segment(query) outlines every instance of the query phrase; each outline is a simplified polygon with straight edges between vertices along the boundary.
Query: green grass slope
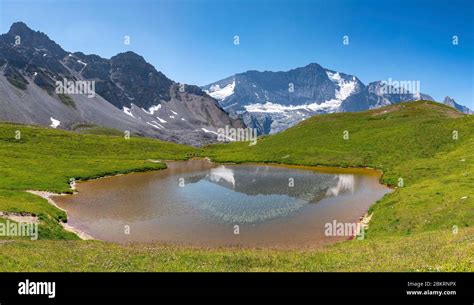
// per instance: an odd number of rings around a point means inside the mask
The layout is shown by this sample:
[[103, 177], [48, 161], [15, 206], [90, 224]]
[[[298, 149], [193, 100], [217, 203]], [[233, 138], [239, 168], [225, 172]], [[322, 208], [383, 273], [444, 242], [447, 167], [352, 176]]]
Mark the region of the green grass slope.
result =
[[[43, 223], [43, 240], [33, 241], [18, 239], [0, 242], [0, 271], [277, 271], [474, 271], [474, 182], [474, 116], [466, 116], [446, 106], [429, 102], [413, 102], [357, 113], [345, 113], [317, 116], [279, 134], [260, 138], [257, 144], [249, 147], [247, 143], [234, 143], [210, 146], [201, 150], [139, 137], [125, 140], [121, 137], [86, 135], [28, 126], [5, 124], [0, 126], [0, 211], [28, 212], [39, 216]], [[316, 250], [220, 249], [201, 249], [160, 245], [139, 245], [123, 246], [97, 241], [63, 240], [77, 238], [57, 224], [65, 218], [65, 214], [38, 197], [22, 191], [29, 189], [67, 192], [69, 178], [88, 178], [117, 173], [162, 168], [162, 164], [149, 162], [148, 159], [183, 159], [197, 154], [222, 162], [265, 162], [310, 165], [373, 167], [383, 171], [382, 181], [395, 187], [403, 178], [403, 187], [399, 187], [372, 206], [373, 217], [365, 240], [347, 241]], [[22, 140], [14, 140], [15, 130], [22, 130]], [[343, 139], [344, 130], [349, 132], [349, 139]], [[453, 139], [453, 131], [457, 131], [458, 139]]]
[[28, 190], [38, 190], [62, 193], [72, 193], [69, 184], [71, 178], [84, 180], [109, 175], [139, 171], [161, 169], [167, 166], [163, 163], [152, 162], [149, 160], [183, 160], [196, 153], [196, 149], [185, 146], [152, 139], [133, 137], [126, 139], [122, 136], [86, 135], [71, 132], [17, 124], [0, 124], [0, 211], [31, 214], [39, 217], [41, 221], [40, 232], [40, 238], [47, 239], [66, 239], [77, 238], [74, 234], [67, 232], [59, 225], [59, 221], [66, 221], [66, 216], [64, 212], [52, 206], [44, 199], [23, 191]]
[[320, 250], [278, 250], [256, 249], [205, 249], [174, 247], [163, 245], [138, 245], [124, 246], [94, 241], [47, 241], [41, 240], [33, 242], [19, 241], [0, 245], [0, 271], [108, 271], [239, 271], [415, 271], [473, 271], [474, 257], [474, 229], [468, 228], [455, 235], [448, 231], [424, 233], [409, 237], [388, 237], [339, 243]]

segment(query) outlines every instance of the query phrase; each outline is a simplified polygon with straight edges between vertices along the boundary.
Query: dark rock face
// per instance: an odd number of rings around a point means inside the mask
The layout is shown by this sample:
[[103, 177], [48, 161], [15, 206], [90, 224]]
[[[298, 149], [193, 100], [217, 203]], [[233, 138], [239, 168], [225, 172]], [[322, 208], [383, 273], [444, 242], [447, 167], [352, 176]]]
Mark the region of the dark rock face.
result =
[[[0, 119], [24, 123], [50, 125], [53, 118], [61, 123], [56, 127], [68, 129], [79, 123], [90, 123], [130, 131], [135, 134], [194, 145], [199, 145], [216, 141], [216, 129], [227, 126], [240, 128], [244, 126], [240, 119], [231, 119], [216, 101], [197, 86], [176, 83], [157, 70], [141, 56], [133, 52], [125, 52], [108, 59], [95, 55], [86, 55], [80, 52], [72, 53], [67, 52], [43, 33], [33, 31], [23, 23], [19, 22], [12, 25], [9, 32], [0, 36], [0, 65], [1, 73], [0, 81], [9, 83], [0, 85], [0, 96], [3, 100]], [[95, 97], [85, 100], [83, 95], [71, 95], [55, 94], [56, 82], [65, 80], [72, 81], [89, 81], [95, 84]], [[16, 94], [15, 90], [25, 91], [23, 96]], [[17, 107], [20, 102], [24, 107]]]
[[[363, 90], [356, 94], [353, 94], [343, 101], [341, 106], [343, 110], [347, 112], [367, 110], [405, 101], [417, 100], [418, 99], [414, 93], [389, 93], [392, 92], [397, 92], [395, 87], [386, 85], [379, 81], [377, 81], [367, 84], [369, 85], [363, 87]], [[430, 100], [432, 100], [432, 98], [426, 95], [422, 95]]]
[[[218, 99], [219, 95], [215, 96], [211, 93], [219, 92], [215, 88], [224, 88], [233, 84], [235, 88], [233, 94], [221, 100], [221, 104], [225, 109], [229, 108], [235, 111], [244, 110], [244, 106], [259, 103], [263, 104], [269, 101], [273, 103], [280, 104], [285, 106], [306, 104], [311, 103], [319, 103], [336, 98], [335, 93], [339, 86], [327, 76], [327, 70], [314, 63], [301, 68], [297, 68], [286, 72], [274, 72], [266, 71], [262, 72], [254, 71], [250, 71], [238, 74], [220, 81], [201, 87], [207, 92]], [[348, 78], [352, 76], [343, 74], [342, 78]], [[357, 78], [355, 82], [360, 82]]]
[[[421, 93], [417, 90], [410, 90], [400, 84], [378, 81], [365, 85], [355, 76], [326, 69], [314, 63], [301, 68], [294, 69], [286, 72], [266, 72], [250, 71], [241, 73], [202, 87], [208, 94], [220, 101], [221, 105], [233, 116], [242, 117], [247, 126], [257, 129], [259, 134], [275, 133], [284, 130], [313, 115], [336, 112], [345, 112], [362, 111], [402, 102], [417, 100], [434, 100], [431, 96]], [[464, 112], [469, 111], [459, 105], [453, 107]]]
[[325, 69], [317, 64], [313, 63], [303, 67], [284, 72], [269, 72], [248, 71], [202, 87], [208, 94], [220, 101], [224, 109], [234, 115], [242, 117], [246, 125], [257, 129], [259, 134], [275, 133], [290, 127], [304, 119], [316, 114], [341, 111], [340, 103], [350, 95], [359, 93], [363, 90], [364, 86], [360, 80], [354, 76]]
[[[139, 55], [133, 52], [125, 52], [117, 55], [108, 60], [92, 55], [87, 56], [81, 53], [75, 53], [66, 60], [66, 65], [70, 68], [81, 74], [84, 78], [89, 79], [98, 80], [97, 93], [119, 108], [129, 107], [131, 102], [135, 100], [139, 101], [141, 107], [148, 108], [159, 103], [170, 99], [169, 89], [173, 84], [173, 82], [147, 62]], [[77, 60], [88, 64], [86, 65], [77, 62]]]

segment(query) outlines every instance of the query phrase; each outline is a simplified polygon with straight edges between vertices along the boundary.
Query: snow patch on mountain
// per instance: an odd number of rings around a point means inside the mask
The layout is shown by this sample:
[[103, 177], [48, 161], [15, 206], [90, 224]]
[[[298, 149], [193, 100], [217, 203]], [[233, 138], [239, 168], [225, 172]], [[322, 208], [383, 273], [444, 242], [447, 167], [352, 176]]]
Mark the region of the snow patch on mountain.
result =
[[250, 113], [286, 113], [295, 112], [295, 114], [299, 115], [303, 114], [297, 111], [299, 110], [303, 110], [311, 112], [323, 111], [326, 112], [333, 112], [337, 111], [342, 101], [334, 99], [327, 101], [320, 104], [315, 103], [300, 105], [293, 105], [287, 106], [270, 102], [266, 102], [265, 104], [257, 103], [244, 106], [245, 110]]
[[167, 121], [160, 118], [161, 117], [156, 116], [156, 117], [160, 122], [161, 123], [167, 123]]
[[147, 124], [155, 128], [160, 129], [164, 128], [164, 127], [155, 121], [151, 121], [153, 122], [146, 122]]
[[[292, 105], [288, 106], [269, 102], [262, 104], [257, 103], [245, 106], [244, 105], [246, 112], [244, 116], [244, 121], [248, 126], [252, 126], [252, 122], [258, 122], [259, 127], [257, 127], [259, 133], [263, 133], [274, 134], [286, 129], [309, 117], [313, 116], [315, 114], [339, 112], [342, 101], [338, 99], [332, 99], [321, 103], [313, 103], [301, 105]], [[269, 124], [266, 128], [262, 125]]]
[[51, 122], [52, 122], [50, 126], [50, 127], [55, 128], [57, 128], [60, 124], [61, 122], [60, 121], [55, 119], [52, 117], [50, 117]]
[[152, 115], [156, 112], [160, 110], [162, 106], [161, 104], [157, 104], [159, 105], [149, 107], [148, 111], [145, 110], [145, 112], [146, 112]]
[[310, 110], [314, 112], [319, 112], [332, 113], [338, 111], [340, 106], [342, 102], [342, 100], [338, 99], [331, 99], [320, 104], [314, 103], [308, 105], [307, 108]]
[[338, 99], [342, 101], [346, 99], [348, 97], [355, 91], [356, 87], [356, 80], [354, 76], [351, 77], [351, 80], [347, 81], [342, 78], [339, 73], [339, 72], [334, 73], [329, 71], [326, 71], [326, 72], [328, 76], [339, 88], [339, 90], [336, 90], [335, 95], [336, 95], [336, 99]]
[[203, 90], [212, 97], [219, 101], [221, 101], [234, 94], [235, 84], [235, 79], [232, 83], [227, 85], [223, 88], [221, 88], [219, 84], [214, 85], [209, 88], [209, 90]]
[[283, 113], [288, 111], [292, 111], [300, 109], [305, 109], [308, 105], [304, 105], [294, 106], [293, 105], [287, 106], [270, 102], [266, 102], [265, 104], [257, 103], [244, 106], [244, 107], [247, 112], [256, 113]]
[[136, 117], [132, 114], [131, 109], [124, 106], [123, 108], [123, 112], [128, 115], [134, 118]]
[[202, 128], [200, 129], [206, 133], [210, 133], [213, 134], [218, 135], [218, 133], [214, 131], [209, 130], [205, 128]]

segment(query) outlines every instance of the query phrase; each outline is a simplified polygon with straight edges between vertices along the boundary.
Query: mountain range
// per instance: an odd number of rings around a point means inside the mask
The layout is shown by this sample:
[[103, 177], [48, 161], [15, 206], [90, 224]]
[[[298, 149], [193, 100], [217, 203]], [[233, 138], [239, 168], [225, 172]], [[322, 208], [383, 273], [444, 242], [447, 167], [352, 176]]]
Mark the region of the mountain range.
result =
[[[0, 121], [6, 121], [47, 126], [71, 130], [79, 130], [96, 126], [128, 131], [133, 135], [153, 137], [168, 141], [198, 146], [217, 141], [217, 130], [226, 126], [237, 128], [249, 127], [257, 129], [259, 134], [267, 134], [279, 132], [313, 115], [336, 112], [360, 111], [411, 100], [434, 100], [429, 95], [418, 93], [393, 93], [397, 88], [379, 81], [364, 85], [356, 76], [326, 69], [315, 63], [285, 72], [251, 71], [240, 73], [202, 87], [175, 82], [157, 70], [141, 56], [131, 51], [118, 54], [108, 59], [95, 55], [87, 55], [81, 52], [68, 52], [42, 32], [32, 30], [21, 21], [11, 25], [9, 32], [0, 36]], [[93, 95], [70, 91], [58, 92], [58, 82], [66, 84], [70, 82], [77, 84], [81, 83], [93, 85]], [[458, 104], [447, 96], [444, 103], [465, 113], [473, 113], [466, 107]]]
[[[356, 76], [323, 68], [320, 64], [312, 63], [306, 66], [283, 72], [260, 71], [249, 71], [234, 75], [202, 87], [205, 92], [217, 99], [225, 110], [235, 117], [242, 117], [247, 126], [258, 129], [258, 134], [271, 134], [279, 132], [313, 115], [337, 112], [343, 112], [362, 111], [407, 101], [424, 100], [435, 101], [430, 95], [408, 90], [401, 82], [377, 81], [365, 85]], [[446, 96], [444, 103], [461, 111], [468, 114], [473, 113], [470, 109], [457, 103], [452, 99]], [[415, 84], [411, 86], [415, 89], [420, 86]], [[411, 81], [404, 84], [412, 84]]]
[[[80, 52], [71, 53], [64, 50], [44, 33], [33, 31], [25, 23], [17, 22], [12, 25], [9, 32], [0, 36], [0, 108], [0, 120], [41, 125], [73, 130], [92, 125], [103, 126], [129, 132], [133, 134], [193, 145], [200, 145], [216, 141], [216, 129], [227, 126], [238, 127], [244, 126], [240, 120], [231, 119], [215, 100], [198, 87], [174, 82], [158, 71], [141, 56], [133, 52], [120, 53], [107, 60], [96, 55], [86, 55]], [[83, 81], [94, 82], [95, 90], [94, 95], [59, 93], [55, 90], [58, 82]]]

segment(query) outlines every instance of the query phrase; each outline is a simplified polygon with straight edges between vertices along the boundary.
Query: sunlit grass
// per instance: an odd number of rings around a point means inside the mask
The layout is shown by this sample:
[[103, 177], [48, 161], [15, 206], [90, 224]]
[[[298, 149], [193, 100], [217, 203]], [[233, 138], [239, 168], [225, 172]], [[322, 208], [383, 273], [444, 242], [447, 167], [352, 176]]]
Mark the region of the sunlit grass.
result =
[[[86, 135], [25, 125], [0, 124], [0, 210], [37, 215], [41, 219], [40, 241], [10, 240], [0, 243], [0, 269], [4, 271], [274, 271], [474, 271], [474, 227], [474, 117], [462, 115], [449, 107], [430, 102], [414, 102], [358, 113], [344, 113], [316, 116], [280, 134], [260, 138], [257, 145], [248, 147], [248, 143], [221, 144], [198, 149], [151, 139], [133, 137], [129, 141], [109, 130], [94, 129], [93, 133], [109, 135]], [[373, 215], [365, 240], [343, 242], [317, 250], [219, 249], [204, 249], [158, 245], [142, 245], [122, 246], [98, 241], [60, 240], [56, 239], [78, 239], [75, 235], [63, 230], [59, 222], [65, 220], [66, 214], [42, 199], [23, 190], [41, 190], [57, 192], [70, 192], [69, 178], [89, 179], [106, 175], [164, 168], [164, 164], [148, 161], [153, 160], [185, 159], [193, 155], [208, 156], [218, 162], [260, 162], [351, 167], [371, 167], [383, 171], [382, 182], [398, 188], [371, 207], [370, 211]], [[16, 130], [21, 131], [21, 140], [14, 139]], [[343, 131], [349, 131], [349, 140], [343, 140]], [[457, 131], [458, 139], [453, 139], [453, 131]]]

